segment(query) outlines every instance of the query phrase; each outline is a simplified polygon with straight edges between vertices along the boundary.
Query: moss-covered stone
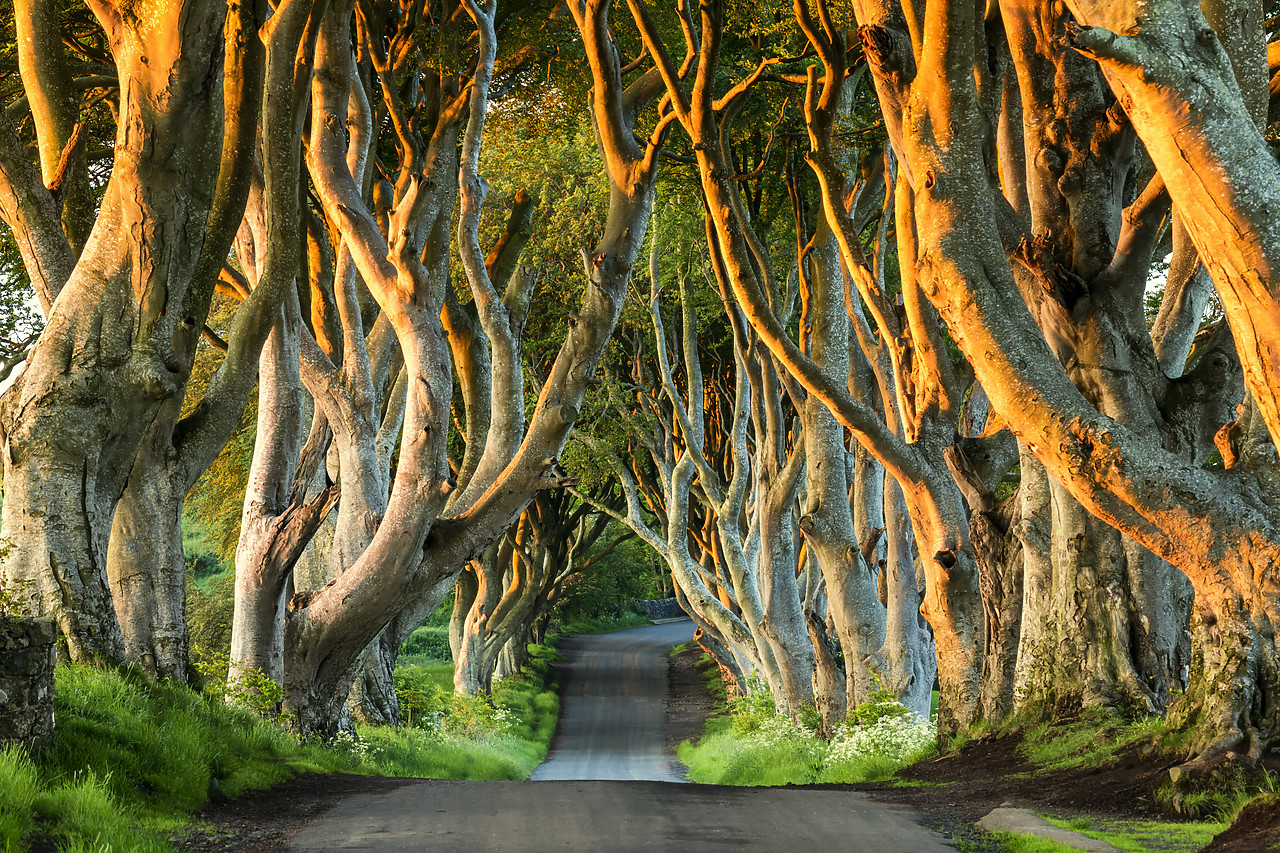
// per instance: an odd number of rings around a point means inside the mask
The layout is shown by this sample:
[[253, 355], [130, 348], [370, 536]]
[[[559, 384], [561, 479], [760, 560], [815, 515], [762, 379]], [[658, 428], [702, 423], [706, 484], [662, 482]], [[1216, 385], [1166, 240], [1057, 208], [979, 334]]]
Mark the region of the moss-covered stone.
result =
[[54, 728], [54, 668], [56, 660], [56, 625], [51, 618], [28, 619], [20, 617], [0, 616], [0, 743], [19, 742], [36, 749], [52, 740]]

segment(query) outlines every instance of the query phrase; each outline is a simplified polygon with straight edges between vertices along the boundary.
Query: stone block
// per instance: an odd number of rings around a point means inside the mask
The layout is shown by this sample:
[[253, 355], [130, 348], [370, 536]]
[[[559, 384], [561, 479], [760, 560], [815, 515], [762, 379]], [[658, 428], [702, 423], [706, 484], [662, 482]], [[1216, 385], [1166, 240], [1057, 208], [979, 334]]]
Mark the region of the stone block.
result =
[[56, 626], [53, 619], [28, 619], [0, 616], [0, 742], [22, 742], [34, 748], [45, 744], [53, 735], [54, 666], [56, 661]]

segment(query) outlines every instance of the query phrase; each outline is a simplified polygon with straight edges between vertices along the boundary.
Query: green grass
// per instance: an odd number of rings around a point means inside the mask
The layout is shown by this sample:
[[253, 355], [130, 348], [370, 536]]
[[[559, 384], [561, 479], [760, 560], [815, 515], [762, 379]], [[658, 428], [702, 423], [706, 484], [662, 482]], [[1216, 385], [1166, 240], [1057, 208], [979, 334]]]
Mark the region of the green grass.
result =
[[[894, 714], [885, 714], [882, 702], [865, 702], [850, 716], [868, 723], [866, 728], [855, 729], [860, 734], [851, 741], [842, 741], [843, 734], [829, 743], [819, 739], [813, 729], [778, 716], [766, 691], [724, 702], [724, 688], [715, 665], [705, 654], [698, 665], [718, 689], [723, 712], [711, 718], [698, 742], [685, 741], [677, 749], [678, 758], [689, 768], [687, 778], [699, 783], [753, 786], [823, 783], [858, 783], [890, 780], [905, 765], [936, 753], [931, 732], [922, 746], [913, 736], [904, 742], [879, 726], [901, 722]], [[675, 655], [689, 648], [688, 644], [672, 650]]]
[[588, 634], [603, 633], [637, 627], [647, 626], [654, 623], [645, 615], [633, 612], [629, 612], [616, 617], [580, 618], [558, 626], [557, 631], [561, 634]]
[[710, 722], [706, 731], [696, 746], [687, 741], [678, 747], [678, 757], [689, 769], [688, 778], [696, 783], [761, 786], [810, 783], [817, 780], [818, 747], [790, 740], [766, 744], [757, 743], [744, 737], [733, 729], [730, 720], [722, 718]]
[[495, 682], [490, 700], [453, 695], [453, 664], [402, 655], [395, 676], [406, 725], [400, 728], [361, 727], [359, 731], [367, 750], [359, 756], [370, 771], [388, 775], [473, 780], [523, 780], [544, 759], [556, 726], [559, 709], [551, 664], [561, 656], [548, 646], [530, 645], [530, 658], [522, 674]]
[[890, 780], [905, 764], [882, 755], [867, 755], [841, 761], [829, 761], [827, 744], [802, 728], [780, 736], [771, 731], [764, 733], [744, 733], [735, 729], [730, 717], [710, 720], [703, 735], [696, 744], [687, 740], [677, 748], [677, 756], [689, 769], [688, 778], [698, 783], [752, 786], [823, 783], [858, 783]]
[[[699, 671], [703, 676], [707, 690], [715, 701], [716, 707], [721, 714], [729, 710], [725, 685], [715, 662], [707, 653], [703, 652], [696, 664]], [[700, 648], [695, 640], [690, 640], [672, 648], [668, 656], [675, 657], [690, 650]]]
[[1219, 833], [1226, 829], [1226, 824], [1213, 822], [1185, 823], [1087, 818], [1065, 819], [1042, 813], [1043, 818], [1057, 826], [1082, 833], [1090, 837], [1108, 842], [1118, 849], [1135, 853], [1192, 853], [1204, 847]]
[[550, 664], [559, 656], [552, 648], [534, 646], [526, 674], [496, 682], [491, 706], [479, 698], [452, 698], [452, 664], [407, 662], [397, 673], [404, 682], [445, 697], [444, 726], [360, 727], [358, 738], [343, 734], [332, 745], [304, 745], [273, 723], [179, 685], [151, 682], [136, 669], [106, 670], [63, 664], [56, 671], [56, 728], [53, 743], [33, 755], [18, 747], [0, 748], [0, 852], [24, 853], [36, 835], [49, 838], [60, 851], [170, 851], [167, 839], [187, 823], [215, 789], [232, 798], [303, 773], [341, 772], [454, 779], [523, 779], [544, 759], [559, 710]]
[[[1036, 773], [1073, 767], [1106, 765], [1115, 761], [1123, 751], [1141, 748], [1176, 759], [1187, 756], [1187, 730], [1172, 730], [1159, 718], [1131, 720], [1103, 711], [1092, 711], [1071, 722], [1042, 722], [1020, 729], [1010, 729], [1023, 737], [1020, 750], [1036, 768]], [[1276, 790], [1277, 780], [1274, 775], [1248, 773], [1242, 767], [1206, 780], [1192, 780], [1175, 784], [1167, 781], [1155, 790], [1155, 798], [1166, 808], [1191, 818], [1200, 819], [1202, 826], [1220, 826], [1229, 823], [1245, 804], [1256, 797]], [[957, 751], [962, 745], [957, 741], [951, 748]]]
[[449, 626], [438, 626], [424, 625], [415, 630], [400, 647], [400, 658], [409, 657], [438, 660], [447, 662], [451, 660], [452, 656], [449, 640]]
[[356, 771], [359, 767], [340, 752], [320, 746], [302, 746], [273, 723], [207, 699], [185, 687], [151, 683], [136, 670], [104, 670], [63, 664], [56, 671], [56, 731], [53, 743], [32, 756], [15, 747], [0, 752], [0, 849], [23, 852], [32, 827], [55, 840], [60, 850], [168, 850], [161, 836], [186, 822], [187, 816], [206, 802], [214, 778], [229, 797], [279, 782], [298, 772]]
[[1127, 721], [1099, 712], [1070, 723], [1039, 723], [1024, 730], [1021, 750], [1032, 763], [1043, 769], [1057, 769], [1078, 766], [1104, 764], [1113, 760], [1119, 752], [1138, 742], [1154, 742], [1166, 732], [1165, 724], [1159, 718], [1145, 718], [1134, 721]]
[[1053, 841], [1026, 834], [1007, 832], [990, 833], [990, 838], [1000, 844], [1005, 853], [1079, 853], [1079, 848], [1069, 846]]

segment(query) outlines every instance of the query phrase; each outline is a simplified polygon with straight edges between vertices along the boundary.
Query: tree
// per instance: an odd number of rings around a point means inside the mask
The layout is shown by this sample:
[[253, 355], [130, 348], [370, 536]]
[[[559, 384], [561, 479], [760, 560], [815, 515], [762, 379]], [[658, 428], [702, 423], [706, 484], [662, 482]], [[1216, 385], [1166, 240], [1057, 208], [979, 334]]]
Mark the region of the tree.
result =
[[[1191, 687], [1174, 710], [1177, 720], [1198, 721], [1199, 766], [1230, 754], [1255, 759], [1274, 736], [1276, 718], [1262, 697], [1273, 690], [1275, 646], [1259, 625], [1274, 609], [1272, 524], [1265, 499], [1268, 462], [1235, 455], [1234, 449], [1255, 448], [1268, 431], [1256, 425], [1253, 444], [1224, 442], [1234, 464], [1223, 470], [1207, 469], [1196, 456], [1172, 453], [1094, 408], [1070, 381], [1036, 327], [995, 228], [1002, 197], [995, 197], [985, 165], [982, 103], [973, 74], [982, 24], [964, 4], [928, 3], [915, 53], [915, 78], [895, 82], [889, 69], [902, 63], [872, 61], [873, 73], [907, 105], [903, 118], [904, 160], [918, 185], [914, 203], [921, 255], [931, 258], [935, 273], [925, 289], [975, 368], [996, 409], [1053, 476], [1091, 510], [1185, 572], [1196, 591], [1199, 663]], [[1271, 185], [1256, 182], [1256, 169], [1274, 168], [1263, 156], [1249, 160], [1262, 144], [1236, 87], [1230, 61], [1194, 8], [1161, 4], [1127, 39], [1106, 30], [1082, 30], [1072, 36], [1078, 48], [1100, 56], [1129, 116], [1206, 260], [1222, 293], [1233, 288], [1237, 246], [1265, 247], [1266, 226], [1233, 229], [1249, 236], [1241, 242], [1220, 229], [1228, 215], [1247, 214], [1231, 200], [1214, 211], [1192, 204], [1211, 173], [1218, 182], [1249, 163], [1250, 187]], [[1191, 122], [1184, 137], [1150, 121], [1187, 102], [1172, 83], [1191, 85], [1180, 71], [1159, 86], [1139, 80], [1131, 61], [1146, 39], [1163, 39], [1161, 56], [1197, 64], [1201, 78], [1219, 88], [1203, 103], [1206, 123]], [[1255, 320], [1233, 320], [1252, 398], [1266, 400], [1269, 393], [1249, 337], [1262, 327], [1269, 297], [1254, 291]], [[1231, 356], [1210, 353], [1192, 380], [1230, 393]], [[1097, 7], [1075, 5], [1084, 21], [1132, 21], [1133, 9], [1108, 6], [1105, 19]], [[1087, 294], [1100, 295], [1108, 282], [1097, 278], [1084, 284]], [[1219, 190], [1243, 186], [1243, 171]], [[1266, 424], [1260, 402], [1255, 424]], [[911, 45], [893, 36], [883, 44]], [[1201, 165], [1192, 179], [1187, 161]], [[1235, 137], [1220, 136], [1227, 125]]]
[[[498, 295], [484, 268], [476, 230], [485, 189], [477, 168], [494, 58], [493, 5], [462, 7], [479, 32], [478, 55], [469, 91], [431, 112], [430, 142], [421, 150], [403, 136], [397, 194], [383, 233], [348, 162], [343, 120], [352, 91], [358, 85], [346, 47], [351, 5], [331, 8], [319, 38], [309, 168], [326, 217], [339, 231], [357, 270], [394, 332], [409, 376], [402, 439], [386, 508], [364, 550], [324, 589], [298, 596], [284, 620], [285, 706], [302, 730], [331, 734], [341, 719], [342, 699], [363, 650], [405, 605], [454, 576], [463, 563], [507, 529], [538, 490], [558, 484], [553, 467], [620, 309], [624, 290], [647, 223], [661, 133], [642, 149], [630, 129], [656, 88], [645, 78], [623, 90], [616, 50], [603, 35], [609, 6], [594, 3], [574, 9], [594, 78], [593, 113], [611, 187], [609, 219], [597, 248], [585, 256], [589, 282], [578, 314], [526, 426], [521, 404], [523, 385], [514, 302]], [[466, 484], [455, 480], [448, 466], [448, 420], [452, 390], [452, 367], [441, 323], [445, 282], [440, 264], [447, 256], [447, 231], [453, 182], [449, 162], [459, 150], [459, 240], [467, 279], [492, 358], [493, 374], [469, 374], [481, 397], [490, 397], [492, 417], [485, 435], [468, 435], [470, 442], [483, 441], [486, 450]]]
[[[37, 592], [36, 612], [56, 615], [73, 659], [121, 658], [123, 646], [106, 579], [107, 547], [116, 503], [150, 423], [164, 404], [180, 398], [217, 276], [242, 215], [258, 114], [253, 39], [243, 37], [257, 27], [256, 6], [241, 5], [224, 30], [225, 4], [214, 2], [130, 5], [100, 2], [89, 4], [109, 44], [119, 95], [114, 167], [88, 238], [80, 232], [87, 206], [69, 208], [66, 231], [54, 189], [83, 186], [76, 173], [53, 181], [34, 168], [7, 117], [0, 124], [0, 202], [48, 321], [20, 376], [0, 400], [0, 430], [4, 440], [6, 500], [0, 530], [15, 546], [2, 567], [5, 578], [29, 581]], [[79, 172], [84, 163], [75, 153], [74, 87], [55, 47], [54, 3], [36, 1], [17, 8], [20, 29], [30, 26], [33, 63], [24, 68], [24, 82], [46, 173], [51, 162]], [[235, 73], [223, 75], [223, 60]]]

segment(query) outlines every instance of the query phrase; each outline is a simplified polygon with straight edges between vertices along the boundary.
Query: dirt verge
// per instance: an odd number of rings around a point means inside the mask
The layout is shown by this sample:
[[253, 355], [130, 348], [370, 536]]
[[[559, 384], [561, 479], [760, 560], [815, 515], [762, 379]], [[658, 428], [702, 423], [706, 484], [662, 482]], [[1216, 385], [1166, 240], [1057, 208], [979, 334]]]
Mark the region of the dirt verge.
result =
[[[1011, 736], [974, 741], [958, 753], [909, 767], [899, 775], [905, 786], [867, 786], [876, 798], [909, 806], [923, 813], [933, 827], [952, 835], [981, 843], [981, 835], [973, 832], [972, 825], [992, 810], [1005, 804], [1064, 816], [1146, 821], [1154, 820], [1176, 822], [1184, 819], [1156, 799], [1155, 792], [1168, 778], [1168, 769], [1180, 761], [1167, 755], [1151, 754], [1141, 744], [1120, 752], [1109, 765], [1038, 770], [1019, 753], [1020, 737]], [[1219, 835], [1202, 853], [1250, 853], [1269, 849], [1280, 840], [1280, 800], [1271, 800], [1265, 807], [1248, 809], [1231, 829]]]
[[386, 792], [418, 780], [341, 774], [304, 774], [264, 791], [250, 792], [239, 798], [220, 804], [210, 804], [194, 816], [193, 823], [171, 838], [176, 850], [203, 853], [268, 853], [284, 849], [293, 833], [345, 798], [358, 794]]
[[667, 706], [667, 750], [673, 757], [678, 746], [686, 740], [696, 740], [703, 732], [707, 720], [717, 709], [716, 699], [707, 687], [705, 676], [699, 671], [698, 662], [704, 653], [700, 647], [695, 646], [669, 658], [669, 692]]

